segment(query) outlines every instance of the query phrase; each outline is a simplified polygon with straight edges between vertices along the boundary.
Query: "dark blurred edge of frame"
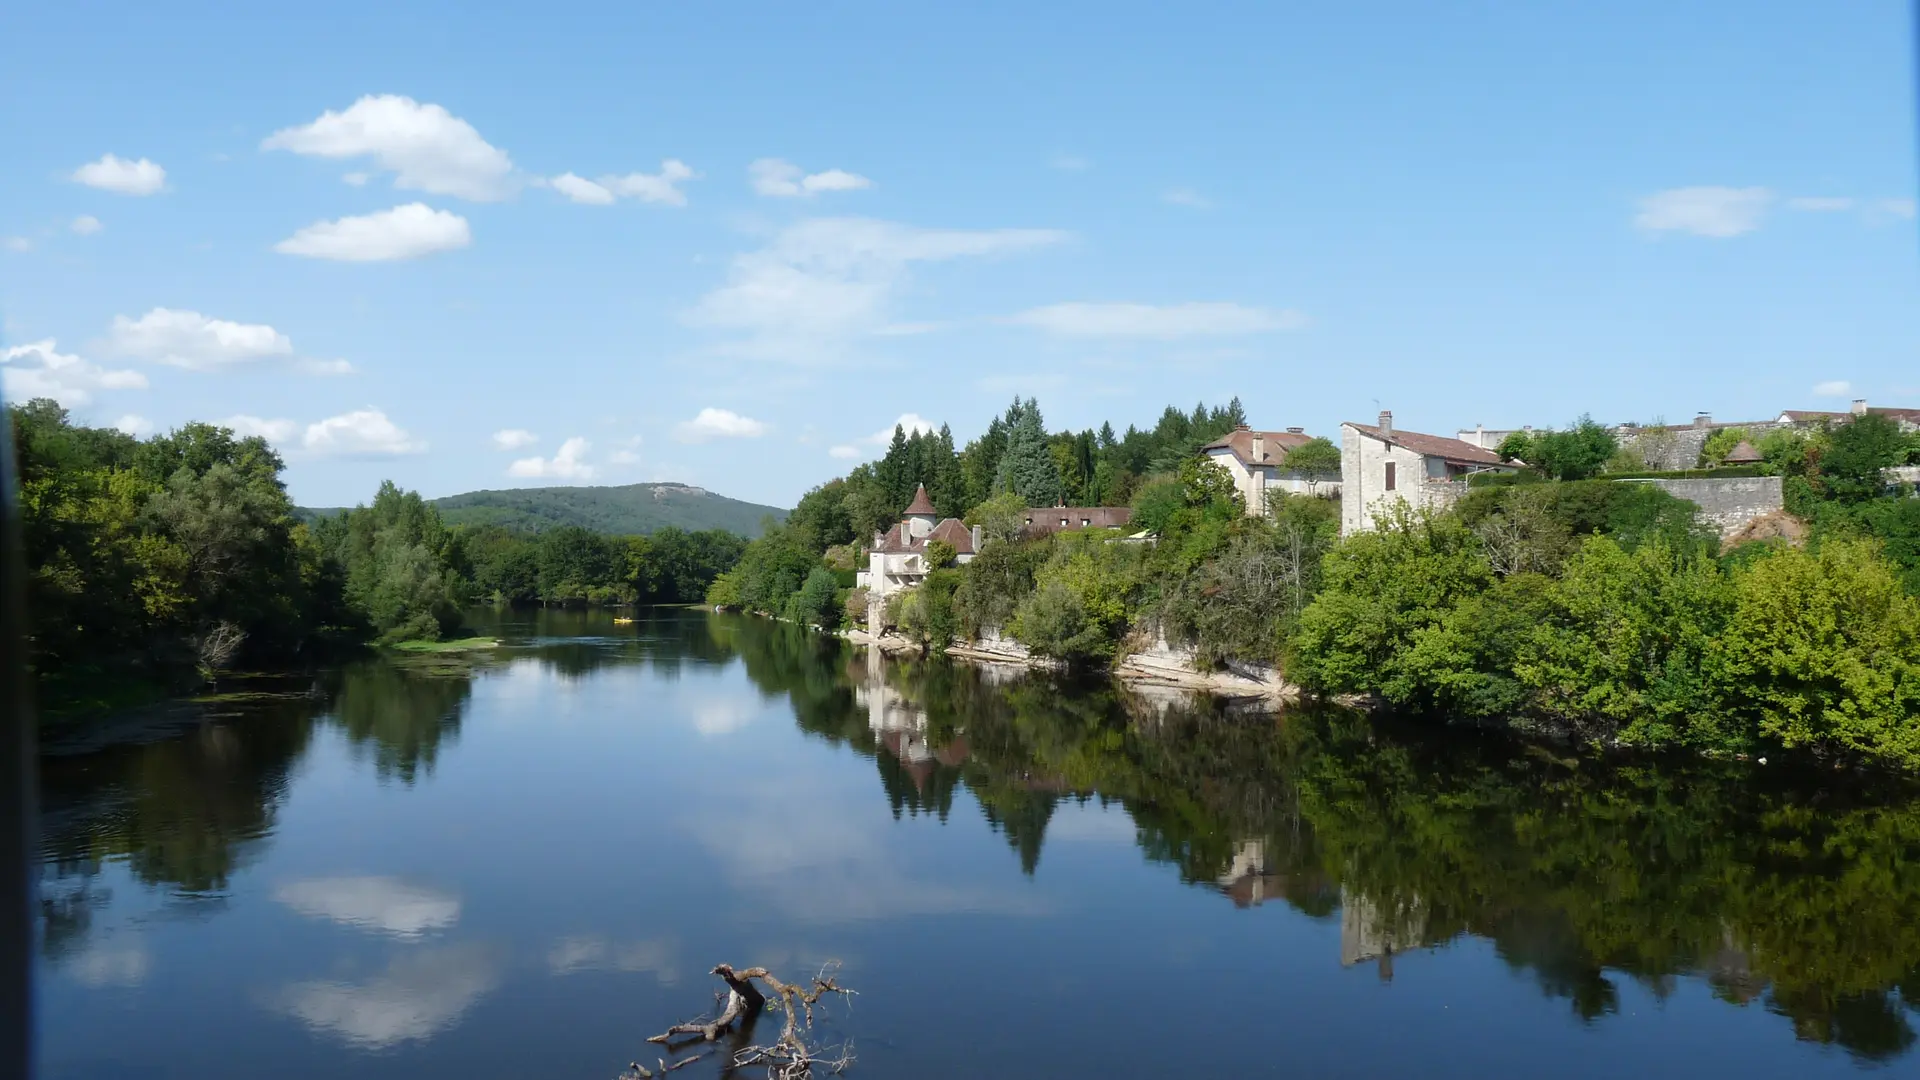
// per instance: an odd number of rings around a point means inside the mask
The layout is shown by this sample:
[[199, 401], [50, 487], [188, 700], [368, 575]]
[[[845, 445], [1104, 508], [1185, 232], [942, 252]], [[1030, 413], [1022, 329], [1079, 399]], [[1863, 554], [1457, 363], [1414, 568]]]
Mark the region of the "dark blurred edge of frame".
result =
[[32, 1037], [31, 949], [33, 936], [30, 858], [34, 836], [36, 761], [26, 646], [24, 562], [20, 542], [13, 438], [9, 412], [0, 399], [0, 1077], [30, 1077], [33, 1064]]

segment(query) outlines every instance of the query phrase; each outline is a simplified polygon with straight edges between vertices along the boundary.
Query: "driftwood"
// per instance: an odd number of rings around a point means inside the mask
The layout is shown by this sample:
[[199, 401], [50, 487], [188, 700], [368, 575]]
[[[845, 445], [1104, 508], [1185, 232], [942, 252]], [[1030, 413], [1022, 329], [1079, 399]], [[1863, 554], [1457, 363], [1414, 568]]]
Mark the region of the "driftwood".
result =
[[[728, 986], [724, 1005], [713, 1020], [698, 1019], [674, 1025], [648, 1042], [664, 1046], [670, 1058], [659, 1059], [654, 1070], [632, 1062], [621, 1080], [642, 1080], [672, 1072], [707, 1056], [707, 1051], [681, 1058], [672, 1057], [695, 1046], [716, 1042], [724, 1035], [732, 1035], [721, 1075], [731, 1077], [746, 1069], [763, 1070], [770, 1080], [801, 1080], [815, 1076], [815, 1069], [831, 1075], [844, 1071], [854, 1060], [850, 1042], [823, 1052], [809, 1048], [805, 1040], [811, 1038], [815, 1006], [828, 993], [852, 997], [855, 992], [837, 985], [833, 977], [838, 964], [828, 964], [805, 986], [785, 983], [760, 966], [737, 971], [731, 965], [719, 964], [710, 971]], [[769, 1046], [751, 1043], [751, 1034], [759, 1016], [770, 1004], [786, 1014], [779, 1038]], [[765, 994], [755, 984], [756, 980], [767, 988]]]

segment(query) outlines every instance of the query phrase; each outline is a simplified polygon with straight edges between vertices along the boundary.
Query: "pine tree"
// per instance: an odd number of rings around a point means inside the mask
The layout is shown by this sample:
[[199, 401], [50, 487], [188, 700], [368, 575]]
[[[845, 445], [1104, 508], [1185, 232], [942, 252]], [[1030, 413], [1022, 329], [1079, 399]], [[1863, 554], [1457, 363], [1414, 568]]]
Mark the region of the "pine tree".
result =
[[903, 427], [897, 424], [887, 452], [874, 471], [891, 509], [896, 514], [904, 510], [912, 498], [915, 483], [907, 436]]
[[995, 480], [995, 492], [1010, 491], [1016, 493], [1030, 506], [1053, 506], [1062, 496], [1060, 476], [1050, 449], [1041, 414], [1035, 399], [1029, 399], [1024, 403], [1017, 401], [1009, 410], [1006, 446], [999, 462]]

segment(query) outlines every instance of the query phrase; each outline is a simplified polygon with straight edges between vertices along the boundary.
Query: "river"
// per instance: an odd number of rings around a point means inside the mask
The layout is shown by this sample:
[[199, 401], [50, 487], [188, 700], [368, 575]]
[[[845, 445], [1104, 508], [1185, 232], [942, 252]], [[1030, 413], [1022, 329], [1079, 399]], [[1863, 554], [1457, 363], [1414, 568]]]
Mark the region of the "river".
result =
[[[712, 1006], [712, 964], [761, 965], [800, 979], [831, 959], [859, 997], [821, 1022], [823, 1039], [854, 1041], [854, 1077], [1481, 1076], [1815, 1076], [1912, 1069], [1920, 1005], [1920, 799], [1908, 786], [1726, 763], [1607, 762], [1489, 737], [1393, 731], [1340, 711], [1244, 716], [1225, 706], [957, 664], [877, 663], [844, 644], [765, 620], [662, 608], [619, 626], [604, 612], [477, 614], [502, 648], [469, 656], [371, 659], [311, 679], [249, 681], [146, 721], [132, 743], [52, 749], [43, 762], [39, 1021], [43, 1078], [549, 1078], [603, 1080], [659, 1056], [646, 1037]], [[712, 1060], [673, 1075], [712, 1077]]]

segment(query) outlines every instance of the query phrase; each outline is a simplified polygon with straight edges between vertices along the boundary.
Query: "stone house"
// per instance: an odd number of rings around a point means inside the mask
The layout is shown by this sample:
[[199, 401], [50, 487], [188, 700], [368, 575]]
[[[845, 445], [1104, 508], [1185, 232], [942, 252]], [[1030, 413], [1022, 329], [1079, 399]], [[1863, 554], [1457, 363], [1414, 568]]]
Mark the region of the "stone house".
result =
[[1302, 494], [1333, 496], [1340, 490], [1341, 478], [1335, 473], [1306, 473], [1286, 466], [1288, 452], [1312, 440], [1301, 427], [1294, 427], [1281, 431], [1255, 431], [1243, 425], [1226, 435], [1202, 447], [1200, 452], [1211, 462], [1231, 475], [1249, 516], [1261, 516], [1267, 514], [1267, 495], [1274, 491]]
[[1020, 534], [1026, 537], [1037, 537], [1064, 531], [1075, 531], [1093, 528], [1118, 528], [1126, 526], [1131, 520], [1131, 507], [1070, 507], [1061, 505], [1049, 508], [1028, 508]]
[[957, 563], [971, 562], [983, 543], [979, 526], [969, 527], [957, 518], [939, 519], [924, 485], [918, 489], [901, 522], [875, 535], [868, 554], [869, 567], [856, 576], [856, 586], [868, 590], [868, 626], [879, 626], [884, 620], [884, 606], [887, 598], [921, 584], [931, 569], [926, 558], [928, 545], [942, 540], [954, 548]]
[[1876, 415], [1885, 416], [1896, 421], [1902, 430], [1910, 433], [1920, 429], [1920, 408], [1869, 407], [1866, 399], [1854, 399], [1848, 412], [1789, 410], [1782, 412], [1778, 419], [1778, 424], [1811, 425], [1822, 421], [1831, 422], [1843, 422], [1862, 415]]
[[1492, 450], [1455, 438], [1397, 430], [1390, 411], [1382, 411], [1375, 426], [1351, 422], [1342, 424], [1341, 531], [1343, 536], [1372, 529], [1374, 515], [1387, 510], [1398, 501], [1417, 509], [1445, 510], [1466, 492], [1466, 476], [1482, 472], [1515, 472], [1516, 466], [1503, 462]]

